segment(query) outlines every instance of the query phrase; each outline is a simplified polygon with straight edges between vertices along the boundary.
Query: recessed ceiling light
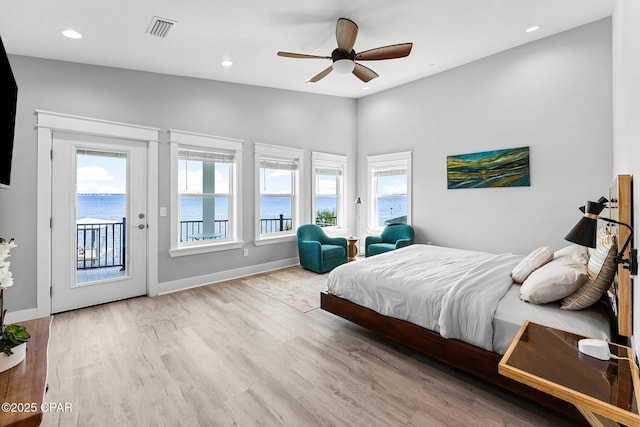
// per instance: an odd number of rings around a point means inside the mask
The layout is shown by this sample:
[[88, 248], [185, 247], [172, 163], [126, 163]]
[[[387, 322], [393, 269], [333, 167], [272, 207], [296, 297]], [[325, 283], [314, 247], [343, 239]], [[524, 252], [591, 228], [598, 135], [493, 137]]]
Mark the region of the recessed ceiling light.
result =
[[65, 37], [72, 39], [79, 39], [83, 37], [82, 34], [75, 30], [68, 28], [64, 28], [59, 30], [60, 34], [64, 36]]
[[225, 67], [229, 67], [233, 65], [233, 61], [229, 60], [222, 60], [220, 63], [221, 65]]
[[541, 27], [538, 25], [534, 25], [536, 26], [532, 26], [526, 29], [525, 32], [530, 33], [535, 31], [539, 29]]

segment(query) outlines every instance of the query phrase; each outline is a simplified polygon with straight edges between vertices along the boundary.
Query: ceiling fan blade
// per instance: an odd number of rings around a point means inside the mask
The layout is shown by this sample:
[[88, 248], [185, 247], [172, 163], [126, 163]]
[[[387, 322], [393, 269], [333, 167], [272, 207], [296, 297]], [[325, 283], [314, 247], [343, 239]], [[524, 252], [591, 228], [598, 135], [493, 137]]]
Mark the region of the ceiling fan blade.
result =
[[360, 64], [356, 63], [354, 69], [352, 73], [362, 81], [366, 83], [375, 78], [379, 76], [376, 72]]
[[315, 76], [311, 78], [306, 81], [308, 83], [313, 83], [317, 82], [328, 75], [332, 70], [333, 69], [331, 65], [330, 67], [329, 67], [321, 72]]
[[279, 51], [276, 55], [283, 57], [295, 58], [310, 59], [331, 59], [331, 57], [329, 56], [323, 56], [304, 54], [293, 53], [289, 52], [285, 52]]
[[352, 21], [346, 18], [341, 18], [337, 20], [336, 29], [336, 37], [338, 46], [340, 50], [347, 53], [351, 52], [355, 43], [358, 31], [358, 26]]
[[398, 44], [381, 47], [373, 49], [358, 53], [355, 58], [357, 60], [382, 60], [399, 58], [408, 56], [410, 54], [412, 47], [412, 43], [404, 43], [402, 44]]

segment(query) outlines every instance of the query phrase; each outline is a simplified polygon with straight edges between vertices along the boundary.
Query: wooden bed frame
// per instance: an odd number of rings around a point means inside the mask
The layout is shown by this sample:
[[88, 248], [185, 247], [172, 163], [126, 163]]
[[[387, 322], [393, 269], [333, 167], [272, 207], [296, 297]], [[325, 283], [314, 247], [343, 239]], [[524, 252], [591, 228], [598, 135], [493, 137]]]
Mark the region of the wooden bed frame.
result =
[[[443, 338], [440, 334], [408, 322], [383, 315], [342, 298], [323, 292], [321, 292], [321, 308], [336, 315], [366, 328], [390, 340], [484, 380], [578, 420], [585, 421], [574, 405], [498, 374], [498, 365], [502, 355], [479, 348], [461, 341]], [[632, 315], [631, 300], [631, 278], [628, 271], [620, 266], [617, 295], [617, 319], [619, 334], [626, 336], [631, 336]], [[618, 201], [618, 218], [622, 221], [632, 221], [631, 184], [631, 175], [619, 175], [613, 187]], [[621, 239], [626, 237], [620, 229]]]

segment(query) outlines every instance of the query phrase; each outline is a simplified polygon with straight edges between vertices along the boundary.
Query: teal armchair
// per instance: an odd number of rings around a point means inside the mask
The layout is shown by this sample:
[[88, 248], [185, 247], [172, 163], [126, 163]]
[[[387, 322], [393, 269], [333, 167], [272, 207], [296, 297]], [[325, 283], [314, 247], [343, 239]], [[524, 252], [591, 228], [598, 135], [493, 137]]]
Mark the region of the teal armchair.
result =
[[386, 226], [380, 236], [367, 236], [365, 240], [365, 256], [367, 257], [390, 251], [413, 244], [414, 238], [414, 231], [411, 225], [404, 224], [394, 224]]
[[331, 238], [318, 226], [314, 224], [301, 225], [297, 230], [297, 240], [299, 257], [301, 266], [317, 273], [324, 273], [329, 271], [342, 264], [346, 263], [348, 255], [346, 238]]

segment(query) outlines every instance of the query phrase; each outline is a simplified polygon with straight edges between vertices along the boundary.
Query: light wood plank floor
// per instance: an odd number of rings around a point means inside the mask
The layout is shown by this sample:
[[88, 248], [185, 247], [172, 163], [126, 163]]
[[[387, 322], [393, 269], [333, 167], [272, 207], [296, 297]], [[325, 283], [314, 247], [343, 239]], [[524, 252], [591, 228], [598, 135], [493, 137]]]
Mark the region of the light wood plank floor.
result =
[[242, 284], [240, 279], [153, 298], [142, 297], [56, 315], [53, 321], [49, 352], [49, 388], [44, 402], [71, 402], [72, 413], [45, 413], [43, 426], [461, 426], [568, 426], [572, 423], [528, 402], [387, 342], [359, 327], [318, 309], [303, 313]]

